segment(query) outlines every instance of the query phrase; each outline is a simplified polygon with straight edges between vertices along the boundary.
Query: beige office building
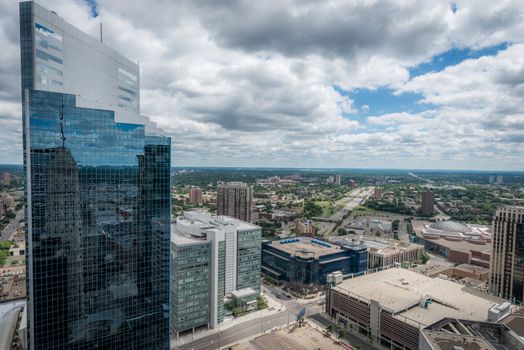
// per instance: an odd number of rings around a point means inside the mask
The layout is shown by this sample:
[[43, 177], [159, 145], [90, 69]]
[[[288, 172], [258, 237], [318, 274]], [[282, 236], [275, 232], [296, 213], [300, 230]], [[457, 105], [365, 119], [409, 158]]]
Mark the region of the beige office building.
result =
[[247, 184], [242, 182], [227, 182], [227, 183], [218, 183], [217, 200], [217, 213], [219, 216], [223, 215], [233, 217], [247, 222], [251, 222], [252, 216], [253, 188]]
[[193, 187], [190, 189], [189, 196], [189, 203], [192, 204], [201, 204], [202, 202], [202, 192], [201, 188], [197, 187]]
[[490, 273], [490, 290], [496, 295], [513, 301], [522, 302], [524, 298], [524, 206], [504, 206], [497, 209], [492, 225], [493, 234]]

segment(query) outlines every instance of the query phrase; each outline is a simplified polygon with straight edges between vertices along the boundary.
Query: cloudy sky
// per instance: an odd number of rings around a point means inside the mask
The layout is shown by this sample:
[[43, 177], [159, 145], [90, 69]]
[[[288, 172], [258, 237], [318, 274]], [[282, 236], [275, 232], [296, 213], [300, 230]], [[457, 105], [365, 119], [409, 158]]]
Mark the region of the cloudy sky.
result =
[[[392, 0], [386, 1], [314, 0], [199, 0], [39, 0], [41, 4], [93, 36], [97, 36], [99, 23], [104, 23], [104, 42], [141, 64], [141, 110], [172, 136], [174, 166], [247, 166], [469, 169], [524, 170], [524, 8], [521, 1], [492, 1]], [[18, 5], [14, 0], [0, 0], [0, 163], [21, 163], [21, 128]]]

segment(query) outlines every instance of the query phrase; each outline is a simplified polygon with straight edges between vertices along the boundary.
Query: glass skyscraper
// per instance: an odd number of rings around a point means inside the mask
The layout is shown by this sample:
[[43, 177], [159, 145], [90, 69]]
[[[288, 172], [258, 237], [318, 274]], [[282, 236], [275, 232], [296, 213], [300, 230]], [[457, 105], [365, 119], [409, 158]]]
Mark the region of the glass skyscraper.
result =
[[146, 118], [140, 115], [139, 94], [139, 67], [96, 39], [92, 38], [66, 22], [56, 14], [32, 2], [21, 2], [20, 6], [24, 163], [26, 178], [26, 224], [28, 292], [28, 340], [30, 349], [169, 349], [170, 192], [170, 141]]

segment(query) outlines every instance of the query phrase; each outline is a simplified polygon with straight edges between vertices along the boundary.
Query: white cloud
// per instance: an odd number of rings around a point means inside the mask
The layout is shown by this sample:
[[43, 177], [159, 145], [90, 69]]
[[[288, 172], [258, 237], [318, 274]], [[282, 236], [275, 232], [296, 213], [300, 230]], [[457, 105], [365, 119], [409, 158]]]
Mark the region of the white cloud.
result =
[[[523, 15], [517, 1], [456, 1], [457, 12], [451, 11], [451, 3], [439, 1], [335, 1], [315, 2], [294, 0], [245, 2], [239, 1], [131, 1], [108, 0], [99, 3], [99, 18], [93, 19], [85, 2], [78, 0], [41, 0], [42, 4], [90, 34], [97, 37], [99, 20], [104, 22], [104, 41], [133, 60], [141, 60], [142, 112], [148, 115], [172, 136], [174, 165], [237, 165], [266, 166], [405, 167], [524, 168], [522, 160], [523, 124], [522, 97], [524, 93], [522, 56]], [[0, 162], [21, 162], [19, 99], [19, 68], [17, 6], [14, 2], [0, 0], [0, 44], [4, 50], [0, 58], [0, 125], [10, 134], [0, 141], [7, 152], [0, 153]], [[422, 94], [425, 102], [435, 104], [437, 109], [420, 113], [397, 113], [360, 118], [354, 101], [338, 93], [333, 86], [345, 89], [391, 87], [398, 93], [415, 92]], [[471, 59], [437, 73], [426, 74], [410, 80], [408, 69], [453, 47], [481, 48], [503, 42], [516, 43], [496, 56]], [[359, 109], [364, 112], [380, 110], [369, 103]]]

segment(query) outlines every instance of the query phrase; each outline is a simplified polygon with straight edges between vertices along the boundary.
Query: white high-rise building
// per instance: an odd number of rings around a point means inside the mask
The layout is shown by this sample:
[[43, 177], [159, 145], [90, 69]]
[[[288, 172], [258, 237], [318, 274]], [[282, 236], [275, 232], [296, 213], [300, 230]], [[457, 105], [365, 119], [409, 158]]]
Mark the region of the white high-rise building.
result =
[[223, 321], [225, 312], [224, 307], [229, 302], [241, 307], [254, 307], [260, 291], [261, 251], [261, 227], [227, 216], [213, 216], [209, 213], [200, 211], [187, 211], [177, 219], [172, 228], [172, 254], [173, 258], [172, 293], [172, 329], [177, 335], [181, 332], [203, 326], [213, 328]]

